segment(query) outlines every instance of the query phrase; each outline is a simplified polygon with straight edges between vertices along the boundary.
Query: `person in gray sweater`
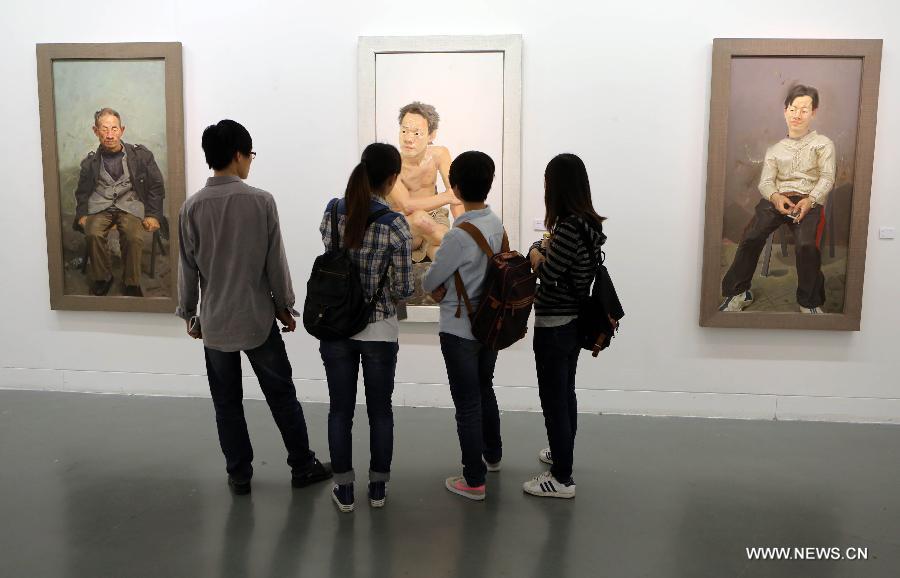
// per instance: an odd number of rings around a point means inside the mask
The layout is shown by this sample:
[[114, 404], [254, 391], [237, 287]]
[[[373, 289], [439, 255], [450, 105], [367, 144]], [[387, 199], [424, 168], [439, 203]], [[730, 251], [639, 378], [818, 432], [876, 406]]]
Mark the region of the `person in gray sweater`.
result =
[[203, 130], [202, 144], [208, 165], [215, 172], [203, 188], [184, 202], [179, 219], [180, 262], [177, 315], [186, 321], [189, 336], [203, 340], [206, 366], [221, 448], [225, 457], [229, 485], [235, 494], [248, 494], [251, 490], [253, 452], [242, 405], [241, 350], [248, 357], [287, 449], [293, 487], [302, 487], [332, 477], [330, 464], [321, 464], [310, 449], [305, 419], [292, 380], [292, 369], [275, 319], [283, 325], [281, 332], [295, 331], [294, 308], [295, 298], [283, 244], [278, 213], [272, 194], [245, 184], [255, 154], [249, 132], [236, 121], [224, 120]]
[[451, 229], [447, 232], [423, 281], [423, 286], [440, 304], [440, 342], [456, 412], [457, 427], [462, 456], [463, 475], [445, 479], [445, 487], [451, 492], [473, 500], [484, 500], [486, 471], [499, 471], [502, 454], [499, 411], [493, 388], [493, 375], [498, 352], [488, 349], [473, 337], [469, 316], [459, 313], [461, 296], [457, 294], [454, 284], [454, 272], [459, 272], [473, 308], [477, 309], [483, 290], [488, 258], [468, 233], [458, 227], [460, 223], [469, 222], [478, 228], [495, 253], [500, 250], [504, 233], [501, 221], [485, 203], [495, 172], [495, 165], [487, 154], [475, 151], [461, 153], [451, 164], [449, 178], [453, 192], [462, 201], [465, 212], [456, 218]]

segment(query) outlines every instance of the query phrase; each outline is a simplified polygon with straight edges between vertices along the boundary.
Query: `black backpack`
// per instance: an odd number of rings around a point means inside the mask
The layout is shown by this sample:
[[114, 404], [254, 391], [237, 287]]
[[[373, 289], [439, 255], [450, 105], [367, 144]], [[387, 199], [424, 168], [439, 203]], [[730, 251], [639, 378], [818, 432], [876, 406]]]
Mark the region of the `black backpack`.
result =
[[[374, 295], [367, 301], [358, 268], [346, 248], [340, 247], [337, 215], [339, 200], [334, 201], [331, 211], [331, 243], [327, 251], [316, 258], [308, 281], [303, 313], [303, 324], [306, 331], [316, 338], [326, 341], [348, 338], [365, 329], [371, 314], [382, 294], [390, 266], [390, 261], [386, 266]], [[366, 227], [385, 214], [391, 209], [383, 208], [369, 215]]]
[[590, 255], [591, 262], [597, 264], [597, 271], [588, 295], [579, 296], [579, 311], [577, 320], [578, 338], [579, 344], [582, 348], [592, 352], [592, 357], [597, 357], [599, 352], [607, 348], [619, 327], [619, 320], [625, 315], [610, 276], [604, 264], [605, 254], [601, 249], [598, 259], [586, 224], [578, 228], [582, 239]]
[[[468, 221], [457, 226], [468, 233], [488, 258], [483, 292], [477, 310], [473, 309], [459, 272], [453, 273], [457, 292], [465, 304], [470, 319], [473, 336], [490, 350], [498, 351], [507, 347], [524, 337], [527, 331], [527, 323], [535, 296], [536, 276], [531, 270], [529, 260], [516, 251], [510, 251], [508, 239], [505, 230], [500, 253], [494, 253], [479, 229]], [[457, 306], [456, 318], [461, 316], [461, 305]]]

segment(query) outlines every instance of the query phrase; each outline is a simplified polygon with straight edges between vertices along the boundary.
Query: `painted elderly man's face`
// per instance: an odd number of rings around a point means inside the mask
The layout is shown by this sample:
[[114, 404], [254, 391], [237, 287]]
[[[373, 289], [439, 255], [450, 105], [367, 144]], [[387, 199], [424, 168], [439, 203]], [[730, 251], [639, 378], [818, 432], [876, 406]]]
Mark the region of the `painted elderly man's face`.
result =
[[400, 147], [400, 151], [403, 156], [410, 157], [415, 157], [423, 154], [428, 145], [433, 139], [433, 133], [429, 133], [427, 120], [423, 116], [413, 113], [407, 113], [401, 121], [399, 135]]
[[804, 134], [808, 132], [810, 124], [816, 112], [813, 108], [812, 97], [808, 96], [799, 96], [785, 109], [784, 114], [787, 125], [790, 132], [798, 134]]
[[121, 148], [121, 139], [125, 129], [121, 126], [120, 121], [115, 115], [104, 115], [99, 118], [93, 130], [103, 148], [111, 152], [118, 152]]

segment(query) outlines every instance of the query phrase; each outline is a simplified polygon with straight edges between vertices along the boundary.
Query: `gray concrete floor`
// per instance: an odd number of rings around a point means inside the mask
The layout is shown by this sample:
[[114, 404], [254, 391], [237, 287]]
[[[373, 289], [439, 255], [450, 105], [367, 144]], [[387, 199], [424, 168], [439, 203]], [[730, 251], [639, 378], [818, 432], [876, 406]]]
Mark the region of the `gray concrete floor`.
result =
[[[896, 577], [900, 570], [900, 426], [655, 418], [581, 415], [576, 454], [577, 499], [571, 501], [539, 499], [522, 494], [521, 482], [542, 470], [535, 453], [546, 443], [540, 414], [505, 412], [502, 419], [505, 448], [503, 471], [489, 476], [487, 501], [477, 504], [444, 491], [443, 478], [461, 471], [452, 410], [397, 408], [394, 476], [386, 509], [373, 511], [358, 491], [356, 513], [340, 515], [330, 501], [328, 484], [292, 491], [282, 446], [264, 402], [245, 403], [256, 454], [256, 474], [251, 497], [232, 497], [226, 488], [223, 462], [217, 442], [210, 400], [6, 391], [0, 393], [0, 577], [186, 576], [487, 577], [501, 576], [720, 577]], [[867, 561], [748, 561], [744, 548], [760, 546], [868, 548]], [[325, 405], [304, 404], [314, 449], [327, 458]], [[356, 471], [367, 471], [366, 415], [361, 411], [355, 426]]]

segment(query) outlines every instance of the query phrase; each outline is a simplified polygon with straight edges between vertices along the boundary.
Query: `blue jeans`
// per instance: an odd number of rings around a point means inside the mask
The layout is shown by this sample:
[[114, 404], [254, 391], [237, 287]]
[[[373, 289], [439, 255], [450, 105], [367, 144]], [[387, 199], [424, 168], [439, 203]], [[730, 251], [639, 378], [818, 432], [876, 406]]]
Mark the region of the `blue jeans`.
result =
[[577, 406], [575, 388], [575, 377], [578, 357], [581, 350], [577, 340], [577, 320], [573, 320], [565, 325], [556, 327], [535, 327], [533, 345], [536, 364], [539, 393], [553, 464], [550, 470], [554, 477], [561, 482], [567, 482], [572, 476], [574, 444], [577, 427]]
[[493, 387], [493, 375], [498, 352], [488, 350], [478, 341], [465, 339], [442, 331], [439, 335], [442, 353], [445, 361], [451, 393], [456, 410], [457, 428], [462, 455], [463, 475], [468, 486], [479, 486], [485, 483], [486, 468], [481, 458], [495, 464], [502, 459], [502, 447], [499, 411]]
[[393, 417], [391, 400], [399, 343], [344, 339], [334, 341], [321, 341], [319, 349], [326, 372], [330, 399], [330, 406], [328, 418], [328, 437], [335, 484], [346, 484], [354, 481], [355, 476], [352, 464], [352, 428], [355, 409], [359, 366], [362, 362], [366, 403], [370, 432], [370, 456], [369, 481], [386, 481], [390, 479], [393, 445]]
[[[309, 446], [306, 423], [301, 406], [297, 399], [291, 368], [279, 330], [274, 324], [266, 341], [259, 347], [245, 351], [253, 369], [288, 452], [287, 462], [295, 475], [307, 471], [314, 463], [315, 457]], [[220, 445], [226, 460], [226, 470], [231, 477], [238, 481], [249, 481], [253, 473], [252, 463], [253, 455], [242, 404], [243, 395], [240, 351], [224, 352], [204, 347], [208, 378], [215, 411]]]

